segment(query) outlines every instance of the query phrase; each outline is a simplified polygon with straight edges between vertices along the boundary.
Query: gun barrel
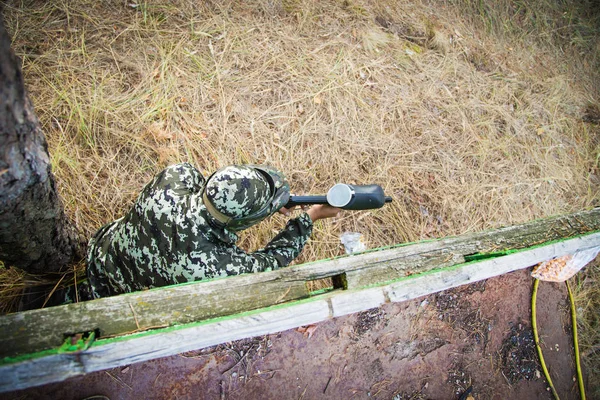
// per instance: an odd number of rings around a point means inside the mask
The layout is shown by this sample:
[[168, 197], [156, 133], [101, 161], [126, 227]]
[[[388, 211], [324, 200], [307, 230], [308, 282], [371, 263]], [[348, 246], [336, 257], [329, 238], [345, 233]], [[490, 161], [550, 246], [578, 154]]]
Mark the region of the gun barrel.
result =
[[357, 185], [337, 184], [331, 188], [327, 195], [290, 196], [290, 199], [285, 207], [290, 208], [299, 205], [327, 204], [344, 209], [353, 210], [362, 210], [380, 208], [385, 204], [392, 202], [392, 197], [384, 195], [383, 189], [378, 185]]
[[319, 204], [328, 204], [326, 195], [307, 195], [305, 196], [290, 196], [290, 200], [288, 202], [285, 207], [290, 208], [295, 206]]

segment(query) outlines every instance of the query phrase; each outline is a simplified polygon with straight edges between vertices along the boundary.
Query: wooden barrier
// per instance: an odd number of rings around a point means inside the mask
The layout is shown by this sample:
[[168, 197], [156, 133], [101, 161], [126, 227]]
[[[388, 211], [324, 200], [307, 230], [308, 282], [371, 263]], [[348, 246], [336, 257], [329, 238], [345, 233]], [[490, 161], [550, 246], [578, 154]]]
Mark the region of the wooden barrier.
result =
[[[277, 332], [376, 307], [388, 302], [403, 301], [531, 266], [543, 261], [582, 250], [600, 246], [600, 207], [592, 210], [484, 232], [399, 246], [261, 273], [167, 287], [80, 303], [0, 316], [0, 392], [40, 385], [95, 371], [171, 355], [229, 341]], [[309, 293], [306, 282], [325, 277], [333, 277], [334, 287], [318, 294]], [[95, 334], [86, 344], [90, 347], [65, 353], [64, 339]]]

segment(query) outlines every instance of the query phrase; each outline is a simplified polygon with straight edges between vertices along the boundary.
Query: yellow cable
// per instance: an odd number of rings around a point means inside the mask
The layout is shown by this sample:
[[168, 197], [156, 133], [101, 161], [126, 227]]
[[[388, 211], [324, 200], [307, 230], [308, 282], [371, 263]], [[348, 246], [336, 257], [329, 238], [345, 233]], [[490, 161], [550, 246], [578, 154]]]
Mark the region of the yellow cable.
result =
[[560, 400], [558, 394], [555, 389], [551, 379], [550, 375], [546, 366], [540, 345], [538, 333], [537, 329], [536, 314], [536, 306], [537, 292], [539, 283], [539, 279], [534, 279], [532, 298], [531, 302], [532, 312], [532, 325], [534, 337], [536, 348], [540, 361], [544, 375], [549, 385], [555, 399]]
[[580, 356], [578, 342], [577, 324], [576, 315], [576, 311], [575, 304], [572, 292], [568, 281], [565, 281], [568, 290], [571, 312], [572, 325], [573, 333], [573, 337], [575, 356], [577, 376], [578, 383], [580, 394], [580, 400], [586, 400], [583, 378], [580, 361]]

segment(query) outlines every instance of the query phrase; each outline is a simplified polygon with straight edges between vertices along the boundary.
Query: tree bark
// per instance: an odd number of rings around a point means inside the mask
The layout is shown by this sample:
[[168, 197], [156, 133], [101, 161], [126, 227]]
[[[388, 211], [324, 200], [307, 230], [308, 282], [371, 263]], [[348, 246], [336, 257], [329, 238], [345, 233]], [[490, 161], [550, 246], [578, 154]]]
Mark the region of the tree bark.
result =
[[11, 40], [5, 28], [0, 8], [0, 259], [8, 266], [14, 266], [31, 273], [38, 273], [58, 272], [81, 255], [81, 243], [74, 227], [66, 218], [63, 207], [57, 192], [54, 178], [51, 172], [47, 143], [25, 89], [19, 60], [10, 48]]

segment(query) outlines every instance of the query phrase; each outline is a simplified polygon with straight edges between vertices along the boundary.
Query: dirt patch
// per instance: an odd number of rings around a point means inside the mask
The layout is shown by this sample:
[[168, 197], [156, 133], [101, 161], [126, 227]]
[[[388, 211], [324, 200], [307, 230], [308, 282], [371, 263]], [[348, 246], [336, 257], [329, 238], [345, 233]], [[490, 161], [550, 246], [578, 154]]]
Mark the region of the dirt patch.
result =
[[361, 336], [380, 324], [384, 324], [386, 315], [384, 310], [380, 308], [375, 308], [358, 313], [357, 321], [354, 326], [354, 330], [357, 335]]
[[401, 360], [406, 359], [411, 360], [415, 358], [419, 355], [423, 357], [432, 352], [449, 343], [448, 341], [439, 337], [418, 337], [413, 340], [406, 342], [402, 342], [396, 343], [393, 347], [393, 357]]
[[413, 392], [409, 393], [404, 392], [397, 394], [391, 399], [396, 400], [424, 400], [428, 398], [421, 392]]
[[469, 373], [465, 372], [465, 368], [460, 361], [455, 360], [452, 365], [448, 372], [448, 377], [446, 382], [451, 385], [454, 389], [454, 393], [457, 397], [467, 392], [471, 388], [472, 391], [472, 379]]
[[502, 361], [502, 372], [505, 378], [512, 384], [514, 384], [521, 380], [528, 380], [539, 379], [541, 369], [536, 352], [532, 328], [521, 321], [513, 326], [510, 330], [509, 334], [505, 339], [502, 345], [501, 351]]
[[485, 280], [465, 287], [442, 292], [435, 295], [435, 305], [440, 314], [438, 318], [450, 324], [456, 329], [460, 329], [467, 334], [469, 338], [474, 340], [475, 344], [482, 344], [484, 348], [487, 344], [489, 331], [491, 328], [491, 321], [483, 316], [481, 309], [472, 305], [468, 298], [468, 296], [476, 292], [485, 292]]

